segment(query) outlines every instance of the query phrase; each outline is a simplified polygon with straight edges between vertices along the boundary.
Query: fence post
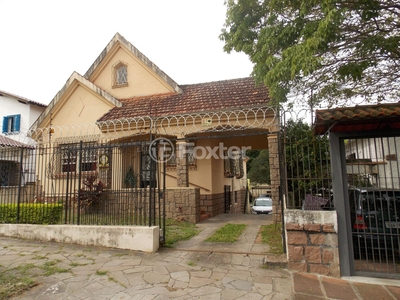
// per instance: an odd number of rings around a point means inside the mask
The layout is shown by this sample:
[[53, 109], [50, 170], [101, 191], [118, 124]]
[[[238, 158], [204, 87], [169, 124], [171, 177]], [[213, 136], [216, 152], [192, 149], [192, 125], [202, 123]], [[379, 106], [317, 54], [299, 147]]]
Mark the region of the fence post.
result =
[[22, 181], [23, 163], [23, 157], [24, 149], [25, 148], [21, 147], [20, 158], [20, 167], [19, 172], [18, 187], [17, 206], [17, 212], [16, 221], [17, 225], [19, 223], [20, 215], [20, 205], [21, 197]]
[[79, 157], [78, 172], [79, 170], [78, 179], [78, 193], [77, 198], [78, 196], [77, 203], [78, 201], [77, 207], [78, 205], [77, 216], [77, 225], [80, 225], [80, 221], [81, 213], [80, 215], [81, 209], [81, 191], [82, 165], [82, 158], [83, 154], [82, 151], [83, 147], [83, 143], [84, 142], [80, 141]]
[[156, 162], [153, 158], [157, 158], [158, 143], [152, 144], [152, 136], [150, 139], [150, 145], [148, 149], [150, 149], [147, 151], [152, 151], [153, 155], [154, 156], [150, 155], [150, 175], [149, 196], [149, 226], [155, 225], [156, 221], [155, 219], [156, 207], [155, 199], [156, 189]]
[[[65, 194], [66, 192], [65, 210], [65, 224], [67, 224], [68, 215], [68, 211], [69, 195], [68, 191], [69, 189], [69, 179], [70, 165], [70, 161], [71, 153], [69, 148], [67, 148], [67, 158], [68, 162], [67, 166], [68, 166], [67, 172], [66, 183], [66, 189]], [[62, 153], [61, 155], [63, 155]]]

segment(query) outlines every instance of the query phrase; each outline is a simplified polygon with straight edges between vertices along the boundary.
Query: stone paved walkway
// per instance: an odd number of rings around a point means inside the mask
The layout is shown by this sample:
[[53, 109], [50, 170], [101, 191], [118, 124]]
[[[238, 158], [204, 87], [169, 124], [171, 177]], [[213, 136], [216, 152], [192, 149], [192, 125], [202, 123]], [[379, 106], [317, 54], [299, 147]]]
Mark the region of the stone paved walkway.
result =
[[[162, 248], [156, 253], [144, 253], [125, 250], [67, 244], [52, 243], [0, 237], [0, 274], [6, 269], [19, 268], [26, 269], [30, 277], [35, 279], [38, 284], [28, 291], [11, 299], [141, 299], [139, 300], [160, 299], [288, 299], [303, 300], [324, 299], [387, 300], [400, 299], [400, 280], [380, 280], [373, 278], [347, 278], [339, 279], [316, 275], [291, 272], [282, 267], [284, 256], [273, 256], [266, 253], [266, 246], [259, 246], [255, 241], [260, 225], [270, 223], [269, 216], [244, 216], [232, 219], [225, 214], [198, 224], [204, 231], [193, 239], [179, 243], [175, 249]], [[249, 224], [239, 242], [231, 244], [207, 243], [203, 241], [215, 230], [227, 222]], [[45, 272], [55, 272], [47, 277]]]
[[[2, 267], [11, 268], [33, 264], [38, 270], [33, 273], [42, 274], [34, 278], [39, 284], [27, 292], [12, 299], [125, 299], [291, 299], [291, 273], [284, 270], [267, 269], [261, 266], [263, 256], [257, 255], [179, 251], [164, 248], [154, 254], [85, 246], [39, 242], [7, 238], [0, 238], [0, 259]], [[49, 262], [53, 262], [56, 268], [69, 270], [64, 273], [56, 273], [50, 276], [45, 276], [39, 271], [42, 266]]]

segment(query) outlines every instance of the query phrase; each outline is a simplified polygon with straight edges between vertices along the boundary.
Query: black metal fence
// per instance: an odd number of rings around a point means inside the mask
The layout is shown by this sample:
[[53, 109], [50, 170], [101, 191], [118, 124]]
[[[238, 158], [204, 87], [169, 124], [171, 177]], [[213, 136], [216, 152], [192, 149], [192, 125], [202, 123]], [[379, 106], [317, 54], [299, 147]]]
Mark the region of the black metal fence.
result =
[[[335, 199], [332, 188], [332, 179], [329, 138], [328, 134], [320, 136], [314, 135], [311, 123], [300, 117], [306, 115], [310, 117], [311, 113], [297, 114], [290, 112], [284, 112], [281, 130], [280, 141], [282, 147], [280, 152], [281, 172], [282, 176], [281, 181], [286, 202], [286, 207], [290, 209], [313, 210], [335, 210], [335, 200], [346, 206], [346, 211], [340, 213], [337, 218], [350, 219], [347, 230], [351, 233], [353, 252], [349, 254], [354, 264], [355, 275], [379, 276], [399, 278], [400, 270], [400, 163], [398, 155], [400, 148], [400, 136], [387, 136], [383, 131], [381, 136], [356, 137], [354, 136], [341, 140], [344, 154], [341, 160], [346, 169], [345, 177], [347, 181], [343, 188], [347, 190], [343, 199]], [[339, 243], [348, 242], [343, 240], [343, 233], [346, 229], [342, 229], [342, 236], [339, 232]]]
[[328, 136], [316, 136], [313, 132], [312, 125], [304, 119], [304, 114], [308, 116], [312, 115], [310, 111], [297, 114], [285, 112], [282, 118], [281, 136], [280, 141], [283, 146], [281, 149], [280, 158], [283, 190], [286, 196], [286, 207], [290, 209], [321, 210], [329, 210], [334, 209], [331, 190], [332, 186], [331, 168]]
[[108, 225], [140, 225], [147, 226], [158, 225], [164, 222], [162, 210], [164, 203], [162, 186], [166, 180], [160, 180], [158, 169], [161, 164], [150, 157], [151, 145], [150, 141], [134, 141], [118, 143], [79, 142], [43, 144], [33, 147], [8, 147], [0, 148], [0, 223], [18, 223]]

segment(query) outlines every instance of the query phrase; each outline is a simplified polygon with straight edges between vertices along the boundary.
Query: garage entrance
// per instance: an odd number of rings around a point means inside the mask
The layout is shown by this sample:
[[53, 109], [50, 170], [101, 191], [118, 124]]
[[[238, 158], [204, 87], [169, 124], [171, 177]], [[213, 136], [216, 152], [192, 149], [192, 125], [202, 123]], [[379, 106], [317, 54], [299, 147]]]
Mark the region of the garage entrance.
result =
[[367, 275], [371, 273], [400, 275], [400, 255], [399, 251], [400, 229], [400, 200], [399, 177], [399, 164], [397, 158], [398, 148], [400, 144], [400, 137], [380, 137], [345, 139], [344, 143], [346, 154], [346, 175], [349, 185], [348, 192], [348, 205], [351, 223], [355, 274], [360, 275]]
[[342, 276], [367, 276], [393, 278], [400, 278], [400, 256], [399, 252], [400, 230], [400, 213], [399, 164], [398, 155], [400, 147], [400, 120], [398, 112], [399, 104], [382, 104], [330, 110], [317, 111], [317, 121], [314, 132], [321, 133], [329, 133], [329, 137], [333, 185], [331, 201], [337, 211], [338, 229], [338, 243], [340, 258], [340, 268]]

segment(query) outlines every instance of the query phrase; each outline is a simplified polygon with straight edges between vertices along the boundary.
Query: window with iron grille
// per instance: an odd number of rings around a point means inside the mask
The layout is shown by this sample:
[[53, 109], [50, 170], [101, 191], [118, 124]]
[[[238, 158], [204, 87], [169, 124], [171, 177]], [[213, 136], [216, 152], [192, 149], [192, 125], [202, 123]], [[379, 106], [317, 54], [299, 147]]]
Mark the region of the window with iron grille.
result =
[[94, 144], [85, 144], [86, 148], [82, 150], [82, 154], [81, 169], [83, 171], [95, 171], [97, 168], [97, 149], [93, 149]]
[[71, 172], [75, 172], [79, 171], [78, 167], [80, 162], [81, 171], [96, 171], [97, 167], [97, 156], [98, 158], [97, 150], [94, 146], [94, 143], [84, 143], [82, 149], [81, 158], [79, 162], [80, 155], [79, 148], [79, 144], [65, 144], [60, 146], [61, 150], [61, 173]]
[[[195, 144], [193, 143], [188, 143], [186, 146], [187, 159], [188, 167], [196, 167], [197, 163], [196, 156], [194, 152], [195, 150]], [[164, 155], [167, 162], [167, 167], [176, 167], [176, 150], [174, 151], [174, 149], [166, 149]], [[176, 148], [176, 146], [175, 145], [175, 150]]]
[[77, 144], [71, 144], [67, 145], [62, 145], [61, 148], [61, 170], [63, 173], [70, 172], [75, 172], [76, 170], [77, 156]]
[[226, 178], [231, 178], [235, 177], [239, 179], [243, 178], [244, 174], [243, 161], [243, 154], [239, 151], [229, 152], [225, 152], [224, 165], [224, 174]]
[[114, 79], [113, 86], [114, 87], [118, 87], [127, 86], [128, 84], [128, 79], [127, 81], [128, 73], [127, 64], [120, 62], [113, 66]]
[[19, 173], [20, 165], [20, 164], [16, 162], [12, 161], [3, 160], [1, 161], [0, 162], [0, 186], [16, 186], [18, 185], [20, 172]]
[[165, 149], [165, 154], [164, 152], [165, 159], [167, 163], [167, 167], [176, 167], [176, 154], [174, 150], [172, 149]]
[[194, 151], [195, 146], [194, 143], [191, 143], [191, 144], [187, 146], [188, 154], [188, 166], [191, 167], [195, 167], [197, 162], [196, 157]]
[[19, 133], [20, 129], [20, 124], [21, 116], [19, 113], [18, 115], [14, 115], [4, 116], [3, 118], [2, 133], [5, 134]]
[[225, 178], [233, 178], [235, 175], [235, 161], [225, 150], [224, 155], [224, 174]]

